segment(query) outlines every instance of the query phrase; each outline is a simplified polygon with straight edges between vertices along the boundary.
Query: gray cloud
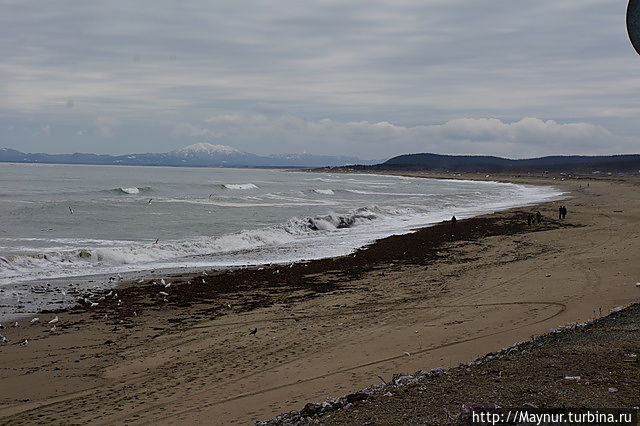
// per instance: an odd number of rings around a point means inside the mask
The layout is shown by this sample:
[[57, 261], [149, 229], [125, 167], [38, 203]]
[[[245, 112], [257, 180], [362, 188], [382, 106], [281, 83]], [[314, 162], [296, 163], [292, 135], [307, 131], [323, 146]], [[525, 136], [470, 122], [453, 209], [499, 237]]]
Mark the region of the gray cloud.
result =
[[[534, 2], [446, 0], [260, 1], [176, 2], [164, 0], [93, 2], [65, 0], [47, 8], [34, 0], [6, 1], [0, 2], [0, 136], [4, 144], [27, 150], [75, 149], [112, 152], [170, 150], [198, 139], [214, 139], [253, 152], [318, 151], [333, 138], [341, 139], [341, 149], [365, 156], [382, 156], [420, 148], [416, 140], [425, 137], [434, 152], [448, 149], [516, 156], [538, 153], [637, 152], [639, 77], [640, 60], [630, 46], [624, 27], [625, 4], [612, 0], [539, 0]], [[243, 132], [205, 119], [223, 117], [263, 117], [269, 124], [249, 123]], [[7, 130], [9, 126], [39, 129], [50, 124], [48, 137]], [[96, 128], [84, 133], [81, 146], [69, 139], [79, 129]], [[540, 140], [541, 132], [565, 142], [558, 144]], [[393, 148], [379, 138], [394, 137]], [[476, 121], [457, 121], [470, 116]]]

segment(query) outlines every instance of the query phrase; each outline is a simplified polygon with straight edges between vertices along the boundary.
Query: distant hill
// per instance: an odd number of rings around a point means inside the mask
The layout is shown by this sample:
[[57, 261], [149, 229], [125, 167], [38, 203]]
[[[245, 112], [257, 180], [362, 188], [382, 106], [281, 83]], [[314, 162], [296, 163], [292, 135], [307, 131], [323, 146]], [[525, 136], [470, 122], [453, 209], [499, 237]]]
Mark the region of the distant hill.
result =
[[640, 173], [640, 155], [586, 156], [551, 156], [527, 159], [510, 159], [492, 156], [450, 155], [443, 155], [428, 153], [410, 154], [394, 157], [380, 164], [369, 166], [363, 165], [349, 166], [353, 168], [367, 170], [424, 170], [458, 172], [541, 172], [545, 171], [556, 172], [570, 172], [591, 173], [595, 172], [612, 173], [624, 172], [629, 173]]
[[250, 167], [299, 168], [340, 166], [348, 164], [360, 163], [363, 161], [355, 157], [315, 155], [311, 154], [288, 154], [264, 156], [243, 152], [229, 146], [204, 143], [197, 143], [174, 151], [163, 153], [155, 153], [133, 154], [116, 156], [85, 153], [63, 154], [26, 153], [4, 147], [0, 149], [0, 162], [39, 163], [68, 164], [125, 165], [152, 166], [241, 167]]

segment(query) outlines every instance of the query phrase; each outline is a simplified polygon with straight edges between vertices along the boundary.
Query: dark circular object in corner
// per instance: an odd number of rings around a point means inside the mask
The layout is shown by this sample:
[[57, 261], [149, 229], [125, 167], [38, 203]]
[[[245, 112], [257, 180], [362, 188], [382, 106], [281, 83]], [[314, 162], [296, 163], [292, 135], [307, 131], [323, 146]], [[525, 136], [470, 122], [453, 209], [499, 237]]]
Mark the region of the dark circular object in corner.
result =
[[640, 0], [629, 0], [627, 11], [626, 21], [627, 25], [627, 30], [632, 44], [638, 54], [640, 54]]

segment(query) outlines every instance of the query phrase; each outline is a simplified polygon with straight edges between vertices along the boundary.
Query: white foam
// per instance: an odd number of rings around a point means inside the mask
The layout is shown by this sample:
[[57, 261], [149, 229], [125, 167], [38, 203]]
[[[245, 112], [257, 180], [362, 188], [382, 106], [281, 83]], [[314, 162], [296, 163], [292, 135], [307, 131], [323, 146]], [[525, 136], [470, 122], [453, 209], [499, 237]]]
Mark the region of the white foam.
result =
[[222, 186], [227, 189], [239, 190], [258, 189], [258, 188], [259, 187], [252, 183], [248, 183], [244, 184], [223, 184]]
[[329, 195], [334, 195], [334, 191], [330, 189], [313, 189], [313, 192], [320, 194]]

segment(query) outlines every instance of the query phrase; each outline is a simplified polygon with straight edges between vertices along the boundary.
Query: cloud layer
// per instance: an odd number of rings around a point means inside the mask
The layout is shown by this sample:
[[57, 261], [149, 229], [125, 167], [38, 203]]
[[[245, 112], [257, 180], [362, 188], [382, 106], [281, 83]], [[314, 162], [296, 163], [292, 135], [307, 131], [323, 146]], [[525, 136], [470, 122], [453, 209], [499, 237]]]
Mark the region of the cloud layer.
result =
[[409, 152], [430, 152], [454, 154], [475, 154], [502, 155], [512, 157], [542, 156], [552, 154], [570, 154], [578, 151], [587, 154], [603, 154], [615, 152], [624, 152], [633, 140], [615, 135], [603, 127], [583, 122], [561, 124], [553, 120], [544, 121], [536, 118], [526, 118], [509, 123], [496, 119], [486, 118], [476, 119], [472, 118], [456, 119], [436, 125], [400, 126], [385, 121], [373, 123], [368, 121], [342, 122], [329, 119], [310, 121], [291, 116], [270, 117], [258, 114], [251, 115], [226, 114], [211, 117], [199, 126], [181, 124], [175, 127], [176, 132], [187, 128], [191, 135], [207, 140], [233, 141], [233, 145], [248, 149], [253, 147], [256, 140], [264, 140], [265, 146], [258, 152], [268, 152], [271, 148], [281, 152], [300, 152], [305, 150], [325, 154], [359, 155], [373, 158], [365, 153], [375, 153], [381, 158]]
[[[94, 2], [64, 0], [49, 8], [34, 0], [0, 1], [0, 144], [28, 150], [63, 151], [75, 150], [113, 152], [169, 150], [202, 139], [230, 138], [225, 144], [241, 144], [246, 151], [279, 152], [292, 148], [314, 151], [331, 138], [342, 141], [353, 154], [363, 149], [370, 156], [386, 156], [391, 149], [380, 138], [391, 137], [400, 149], [418, 148], [420, 139], [435, 149], [490, 151], [497, 155], [527, 155], [534, 152], [597, 152], [603, 150], [637, 151], [634, 135], [639, 133], [640, 61], [629, 43], [624, 26], [625, 4], [614, 0], [539, 0], [534, 2], [439, 0], [310, 0], [255, 0], [250, 2], [197, 0], [186, 3], [158, 0]], [[237, 131], [204, 120], [224, 116], [269, 121], [268, 125], [253, 120]], [[542, 134], [565, 142], [558, 144], [543, 142]], [[50, 131], [34, 135], [48, 124]]]

